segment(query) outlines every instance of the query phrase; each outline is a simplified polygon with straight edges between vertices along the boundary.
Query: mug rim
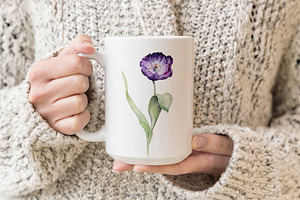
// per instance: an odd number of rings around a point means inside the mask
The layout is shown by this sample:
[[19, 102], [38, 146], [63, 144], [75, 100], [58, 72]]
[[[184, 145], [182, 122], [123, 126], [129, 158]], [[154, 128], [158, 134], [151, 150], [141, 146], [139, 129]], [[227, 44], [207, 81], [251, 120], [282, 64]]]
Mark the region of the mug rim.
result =
[[128, 39], [194, 39], [194, 37], [190, 36], [107, 36], [106, 35], [105, 40], [114, 39], [121, 39], [119, 40]]

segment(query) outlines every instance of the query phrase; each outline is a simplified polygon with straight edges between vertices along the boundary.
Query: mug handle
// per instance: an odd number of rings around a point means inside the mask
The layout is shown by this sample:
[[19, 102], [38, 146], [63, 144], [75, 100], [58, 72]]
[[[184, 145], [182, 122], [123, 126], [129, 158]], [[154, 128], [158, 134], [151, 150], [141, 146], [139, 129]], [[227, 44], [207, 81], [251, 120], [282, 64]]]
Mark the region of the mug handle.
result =
[[[78, 137], [86, 141], [94, 142], [98, 142], [105, 141], [105, 124], [99, 131], [95, 132], [90, 132], [83, 130], [75, 134], [78, 136]], [[91, 54], [81, 54], [83, 53], [76, 54], [79, 56], [95, 60], [96, 61], [100, 64], [103, 69], [105, 69], [104, 55], [104, 51], [100, 51], [96, 50], [95, 53]]]

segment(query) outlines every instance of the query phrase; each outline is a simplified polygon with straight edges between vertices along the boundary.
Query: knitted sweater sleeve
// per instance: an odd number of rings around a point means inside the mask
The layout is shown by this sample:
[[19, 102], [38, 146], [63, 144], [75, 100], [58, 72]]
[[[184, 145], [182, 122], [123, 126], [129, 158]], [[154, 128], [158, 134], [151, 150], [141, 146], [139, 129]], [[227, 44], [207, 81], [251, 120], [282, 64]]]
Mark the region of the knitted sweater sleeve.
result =
[[296, 199], [300, 198], [300, 127], [300, 28], [299, 26], [297, 34], [283, 60], [279, 70], [273, 94], [274, 106], [273, 117], [270, 122], [269, 126], [262, 127], [258, 127], [254, 130], [247, 127], [243, 127], [236, 125], [228, 125], [222, 124], [215, 126], [206, 126], [194, 129], [195, 134], [203, 134], [210, 133], [227, 135], [234, 141], [234, 147], [232, 156], [230, 162], [225, 171], [214, 185], [206, 190], [202, 191], [197, 191], [197, 184], [201, 183], [203, 176], [197, 175], [171, 176], [166, 176], [166, 183], [172, 186], [173, 190], [179, 193], [186, 193], [187, 196], [195, 198], [204, 197], [204, 199]]
[[0, 104], [0, 195], [24, 195], [36, 190], [47, 186], [55, 181], [66, 172], [67, 168], [71, 165], [76, 157], [83, 149], [87, 143], [79, 139], [75, 136], [65, 136], [51, 128], [48, 124], [36, 111], [32, 105], [28, 100], [28, 94], [30, 87], [26, 77], [30, 60], [33, 60], [34, 51], [32, 47], [34, 42], [30, 21], [24, 11], [22, 1], [1, 1], [0, 4]]

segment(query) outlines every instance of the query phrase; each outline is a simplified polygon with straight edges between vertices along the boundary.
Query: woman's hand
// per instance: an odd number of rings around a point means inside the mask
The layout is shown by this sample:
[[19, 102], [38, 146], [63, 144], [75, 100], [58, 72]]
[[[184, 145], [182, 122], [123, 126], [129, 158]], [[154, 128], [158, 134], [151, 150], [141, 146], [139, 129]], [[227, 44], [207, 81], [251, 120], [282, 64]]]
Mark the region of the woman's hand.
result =
[[192, 142], [193, 151], [190, 156], [180, 163], [171, 165], [152, 166], [138, 165], [131, 165], [123, 163], [116, 161], [114, 162], [113, 171], [116, 172], [128, 171], [132, 170], [138, 172], [163, 173], [161, 174], [177, 175], [191, 173], [199, 173], [220, 174], [225, 171], [225, 169], [229, 162], [232, 153], [233, 147], [233, 141], [227, 136], [218, 135], [214, 134], [207, 134], [203, 135], [198, 135], [193, 137]]
[[78, 35], [58, 56], [47, 60], [42, 60], [36, 63], [29, 71], [29, 79], [31, 86], [29, 94], [29, 100], [40, 114], [53, 128], [62, 133], [67, 134], [74, 134], [80, 131], [88, 122], [90, 118], [90, 114], [86, 107], [89, 102], [85, 93], [89, 87], [89, 81], [88, 77], [92, 74], [93, 69], [91, 64], [88, 59], [80, 57], [76, 54], [81, 53], [89, 54], [94, 53], [95, 49], [89, 36], [83, 35]]

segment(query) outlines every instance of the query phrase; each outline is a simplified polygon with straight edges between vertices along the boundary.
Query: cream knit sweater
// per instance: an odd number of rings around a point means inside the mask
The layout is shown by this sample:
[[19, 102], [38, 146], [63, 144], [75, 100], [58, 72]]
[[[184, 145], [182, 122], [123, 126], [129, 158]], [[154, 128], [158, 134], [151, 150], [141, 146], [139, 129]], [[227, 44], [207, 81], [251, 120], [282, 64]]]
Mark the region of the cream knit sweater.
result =
[[[126, 0], [0, 0], [0, 198], [14, 196], [21, 199], [262, 199], [300, 199], [300, 21], [300, 0]], [[192, 35], [195, 39], [194, 134], [212, 133], [229, 135], [234, 142], [233, 153], [226, 171], [219, 177], [203, 174], [190, 174], [178, 176], [132, 172], [118, 173], [111, 173], [113, 161], [105, 152], [103, 143], [88, 143], [74, 136], [66, 136], [52, 129], [35, 110], [28, 100], [29, 84], [26, 80], [28, 69], [35, 62], [61, 49], [79, 33], [90, 34], [97, 49], [103, 48], [104, 36], [167, 35]], [[91, 121], [86, 128], [91, 131], [100, 129], [104, 122], [104, 71], [94, 63], [95, 75], [90, 78], [91, 87], [88, 92], [89, 100], [88, 108], [92, 114]]]

